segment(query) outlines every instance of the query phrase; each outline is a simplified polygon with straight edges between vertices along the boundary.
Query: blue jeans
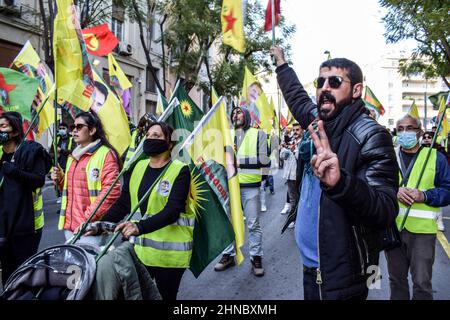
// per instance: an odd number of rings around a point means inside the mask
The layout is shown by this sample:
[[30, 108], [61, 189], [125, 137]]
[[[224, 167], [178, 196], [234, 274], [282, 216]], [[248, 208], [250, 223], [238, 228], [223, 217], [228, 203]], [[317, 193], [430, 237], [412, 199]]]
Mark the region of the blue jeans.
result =
[[265, 191], [266, 187], [269, 187], [270, 192], [273, 193], [274, 193], [274, 180], [272, 175], [268, 175], [267, 178], [264, 183], [264, 189]]

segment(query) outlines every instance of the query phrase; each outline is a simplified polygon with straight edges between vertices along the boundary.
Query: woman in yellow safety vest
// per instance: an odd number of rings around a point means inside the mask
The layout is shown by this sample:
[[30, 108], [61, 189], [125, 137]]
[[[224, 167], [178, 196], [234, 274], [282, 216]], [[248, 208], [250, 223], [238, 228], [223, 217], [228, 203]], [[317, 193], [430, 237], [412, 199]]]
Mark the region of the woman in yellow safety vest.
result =
[[[119, 173], [120, 166], [118, 154], [108, 141], [99, 117], [89, 112], [84, 112], [77, 115], [74, 125], [73, 138], [77, 145], [68, 159], [65, 173], [58, 167], [53, 167], [52, 178], [62, 192], [60, 216], [58, 226], [58, 230], [64, 230], [66, 241], [70, 239], [79, 229], [99, 203]], [[106, 199], [100, 206], [92, 221], [99, 220], [120, 196], [120, 183], [116, 183]], [[80, 241], [102, 246], [105, 239], [101, 237], [82, 237]]]
[[0, 223], [0, 261], [2, 269], [2, 280], [4, 286], [9, 276], [26, 260], [37, 252], [42, 233], [44, 222], [42, 195], [41, 188], [45, 182], [45, 176], [51, 168], [51, 157], [39, 143], [31, 141], [20, 142], [25, 138], [23, 130], [21, 114], [14, 112], [5, 112], [0, 117]]
[[175, 300], [181, 280], [183, 274], [189, 265], [192, 252], [195, 217], [191, 210], [186, 210], [188, 200], [190, 181], [190, 173], [187, 165], [177, 160], [171, 160], [171, 151], [174, 145], [171, 141], [173, 129], [165, 123], [155, 122], [150, 125], [143, 147], [144, 152], [149, 158], [137, 162], [125, 177], [121, 197], [108, 212], [103, 219], [104, 221], [119, 222], [135, 207], [146, 192], [157, 181], [148, 199], [142, 203], [132, 222], [125, 222], [118, 225], [116, 231], [120, 230], [124, 237], [137, 236], [134, 247], [137, 257], [146, 267], [150, 274], [154, 278], [163, 300]]

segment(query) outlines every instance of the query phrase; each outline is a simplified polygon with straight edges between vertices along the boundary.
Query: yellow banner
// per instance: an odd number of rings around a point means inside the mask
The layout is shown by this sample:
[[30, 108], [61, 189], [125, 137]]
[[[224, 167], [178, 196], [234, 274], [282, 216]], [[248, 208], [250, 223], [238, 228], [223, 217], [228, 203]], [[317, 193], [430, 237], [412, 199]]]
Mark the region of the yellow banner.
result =
[[[38, 92], [34, 102], [33, 102], [36, 112], [42, 108], [42, 109], [39, 115], [38, 128], [37, 136], [40, 137], [44, 131], [50, 127], [54, 122], [54, 109], [53, 105], [54, 99], [54, 85], [51, 73], [45, 64], [40, 58], [29, 41], [28, 40], [11, 65], [16, 69], [32, 78], [36, 78], [39, 82]], [[48, 95], [51, 95], [43, 107], [42, 106]]]
[[[209, 114], [204, 116], [209, 118], [195, 138], [188, 151], [191, 157], [196, 164], [213, 160], [225, 168], [226, 168], [228, 181], [229, 199], [230, 212], [235, 238], [238, 265], [242, 262], [244, 258], [240, 249], [243, 245], [245, 240], [245, 231], [240, 192], [240, 188], [235, 161], [235, 152], [233, 146], [234, 144], [231, 137], [231, 129], [230, 122], [227, 116], [225, 103], [223, 101], [213, 112], [214, 108], [210, 111], [214, 114]], [[212, 99], [214, 105], [217, 103], [218, 99], [214, 89]]]
[[252, 125], [258, 126], [262, 129], [268, 134], [270, 134], [272, 129], [273, 109], [271, 108], [259, 82], [246, 66], [245, 68], [245, 73], [242, 91], [243, 103], [245, 103], [245, 107], [249, 110], [252, 120]]
[[223, 43], [229, 45], [239, 52], [244, 53], [245, 51], [245, 40], [243, 23], [242, 0], [223, 0], [221, 18], [222, 25]]
[[54, 32], [53, 45], [55, 64], [55, 82], [59, 99], [67, 101], [85, 111], [88, 111], [93, 99], [92, 94], [94, 89], [90, 83], [92, 83], [92, 70], [88, 59], [84, 41], [76, 14], [76, 9], [71, 0], [57, 0], [57, 14], [54, 21]]
[[130, 144], [131, 140], [130, 131], [126, 114], [117, 97], [98, 74], [94, 71], [95, 89], [95, 101], [91, 108], [91, 110], [96, 112], [102, 122], [107, 137], [112, 146], [118, 151], [119, 155], [123, 154]]

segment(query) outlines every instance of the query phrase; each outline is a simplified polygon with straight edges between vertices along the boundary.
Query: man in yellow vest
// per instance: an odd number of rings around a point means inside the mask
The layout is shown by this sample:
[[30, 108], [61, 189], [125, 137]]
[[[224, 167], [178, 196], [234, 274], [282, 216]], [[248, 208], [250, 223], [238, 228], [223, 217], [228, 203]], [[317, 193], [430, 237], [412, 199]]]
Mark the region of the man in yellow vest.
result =
[[[262, 230], [259, 221], [260, 204], [259, 197], [259, 191], [262, 180], [262, 175], [267, 174], [270, 164], [270, 160], [267, 154], [267, 137], [263, 130], [251, 127], [251, 117], [249, 111], [244, 107], [238, 107], [232, 110], [232, 120], [235, 127], [234, 138], [237, 160], [238, 172], [243, 210], [246, 218], [249, 236], [249, 250], [254, 275], [260, 277], [264, 275], [264, 270], [262, 266], [262, 257], [263, 253], [262, 244]], [[235, 246], [231, 245], [224, 251], [221, 261], [213, 268], [217, 271], [222, 271], [235, 264], [234, 258], [235, 252]]]
[[[440, 208], [450, 204], [450, 167], [442, 154], [433, 149], [427, 162], [425, 162], [430, 149], [419, 144], [419, 139], [423, 132], [421, 126], [420, 120], [407, 115], [397, 122], [398, 142], [399, 146], [396, 150], [397, 158], [400, 168], [400, 186], [397, 196], [400, 207], [396, 222], [399, 230], [404, 219], [407, 208], [411, 207], [401, 234], [401, 246], [386, 252], [392, 300], [409, 300], [410, 296], [408, 280], [408, 273], [411, 272], [412, 280], [414, 285], [412, 299], [433, 299], [432, 286], [432, 267], [434, 262], [436, 235], [438, 231], [436, 219]], [[425, 169], [417, 189], [416, 186], [425, 165]]]

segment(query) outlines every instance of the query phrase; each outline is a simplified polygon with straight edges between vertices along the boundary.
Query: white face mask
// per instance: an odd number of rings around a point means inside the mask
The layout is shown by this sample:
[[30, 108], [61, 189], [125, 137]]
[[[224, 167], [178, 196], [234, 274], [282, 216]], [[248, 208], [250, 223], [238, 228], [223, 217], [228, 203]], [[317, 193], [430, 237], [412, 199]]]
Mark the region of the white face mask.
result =
[[58, 134], [61, 136], [66, 136], [67, 134], [67, 130], [65, 129], [59, 129]]

